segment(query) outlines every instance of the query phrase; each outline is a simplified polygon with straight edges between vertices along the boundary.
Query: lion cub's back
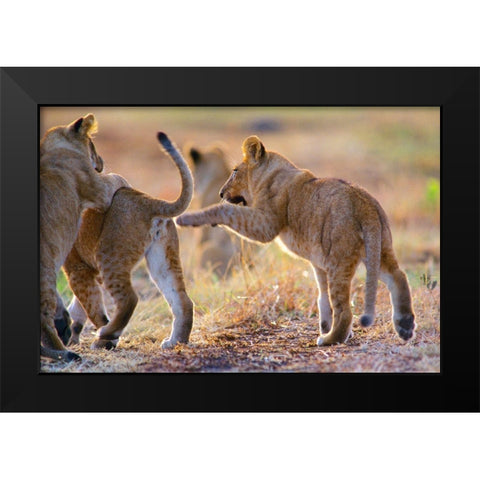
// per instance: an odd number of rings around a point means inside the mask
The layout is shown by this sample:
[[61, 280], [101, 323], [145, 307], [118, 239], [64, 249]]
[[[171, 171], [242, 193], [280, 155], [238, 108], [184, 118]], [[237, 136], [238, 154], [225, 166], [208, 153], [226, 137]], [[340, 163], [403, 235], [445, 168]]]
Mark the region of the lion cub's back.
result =
[[373, 220], [377, 220], [379, 216], [386, 220], [386, 215], [383, 209], [377, 200], [366, 190], [360, 186], [341, 179], [331, 178], [316, 178], [307, 183], [304, 188], [298, 190], [297, 197], [293, 203], [298, 205], [300, 209], [314, 205], [315, 209], [311, 209], [313, 215], [317, 214], [321, 215], [330, 214], [334, 214], [335, 218], [339, 223], [352, 225]]
[[122, 188], [116, 192], [109, 209], [106, 214], [94, 209], [88, 209], [83, 213], [79, 232], [74, 247], [82, 260], [93, 268], [97, 268], [97, 260], [96, 255], [98, 250], [121, 249], [129, 249], [129, 245], [143, 244], [151, 224], [150, 209], [142, 208], [145, 201], [143, 193], [128, 188]]
[[350, 252], [356, 251], [363, 246], [365, 231], [374, 229], [382, 238], [382, 244], [391, 244], [391, 236], [387, 216], [378, 201], [367, 191], [359, 186], [340, 179], [330, 178], [313, 178], [300, 188], [296, 189], [290, 196], [288, 217], [290, 225], [297, 234], [298, 247], [293, 249], [303, 253], [310, 251], [313, 243], [322, 245], [323, 254], [328, 254], [336, 249], [346, 255]]

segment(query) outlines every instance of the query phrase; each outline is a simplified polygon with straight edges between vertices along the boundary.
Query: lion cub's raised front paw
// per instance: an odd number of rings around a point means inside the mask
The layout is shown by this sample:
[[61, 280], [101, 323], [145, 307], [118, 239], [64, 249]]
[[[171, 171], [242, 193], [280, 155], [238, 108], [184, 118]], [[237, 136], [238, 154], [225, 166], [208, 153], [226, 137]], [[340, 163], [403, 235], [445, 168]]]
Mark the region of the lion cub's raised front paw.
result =
[[176, 218], [176, 221], [177, 225], [182, 226], [194, 226], [193, 223], [193, 219], [191, 215], [189, 214], [184, 214]]
[[189, 213], [185, 213], [176, 218], [176, 221], [177, 225], [182, 226], [190, 226], [195, 227], [200, 226], [204, 224], [204, 222], [202, 222], [200, 217], [196, 214]]

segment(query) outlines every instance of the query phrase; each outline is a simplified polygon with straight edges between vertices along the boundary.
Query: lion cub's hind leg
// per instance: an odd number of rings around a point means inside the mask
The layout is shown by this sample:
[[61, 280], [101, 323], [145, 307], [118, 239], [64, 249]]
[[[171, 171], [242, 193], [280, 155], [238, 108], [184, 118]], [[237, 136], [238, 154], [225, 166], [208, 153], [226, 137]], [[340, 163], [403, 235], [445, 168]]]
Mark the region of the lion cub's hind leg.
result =
[[182, 268], [179, 253], [179, 243], [176, 228], [172, 220], [164, 220], [156, 218], [154, 222], [155, 229], [154, 240], [148, 249], [145, 256], [150, 274], [152, 279], [163, 294], [172, 312], [174, 318], [170, 336], [162, 342], [162, 348], [170, 348], [179, 343], [188, 343], [189, 338], [193, 323], [193, 303], [186, 292]]
[[356, 269], [356, 263], [346, 264], [328, 272], [328, 284], [331, 302], [333, 307], [333, 324], [331, 330], [325, 335], [320, 335], [316, 341], [319, 346], [346, 342], [351, 334], [352, 318], [352, 314], [350, 304], [350, 294], [351, 282]]
[[133, 266], [126, 268], [122, 264], [121, 269], [110, 271], [103, 271], [105, 288], [110, 294], [114, 300], [116, 309], [114, 317], [111, 322], [104, 326], [98, 331], [97, 338], [92, 345], [93, 349], [105, 348], [109, 350], [115, 348], [124, 329], [127, 325], [135, 309], [138, 302], [138, 298], [131, 284], [131, 272]]
[[315, 267], [314, 266], [314, 270], [319, 291], [318, 301], [319, 319], [319, 329], [321, 334], [327, 334], [331, 330], [332, 322], [332, 309], [329, 296], [327, 276], [326, 272], [322, 269]]
[[103, 296], [100, 286], [97, 281], [99, 272], [84, 262], [80, 257], [74, 247], [70, 253], [64, 265], [64, 270], [66, 274], [71, 288], [76, 298], [74, 298], [69, 306], [69, 311], [73, 320], [72, 331], [71, 344], [78, 344], [80, 334], [83, 329], [87, 316], [92, 322], [97, 329], [107, 324], [109, 320], [104, 307]]
[[395, 256], [393, 250], [389, 249], [382, 252], [381, 274], [380, 278], [387, 286], [390, 292], [391, 300], [393, 311], [392, 319], [396, 330], [399, 336], [406, 341], [413, 337], [415, 328], [415, 317], [412, 306], [411, 294], [407, 278], [405, 274], [399, 267]]

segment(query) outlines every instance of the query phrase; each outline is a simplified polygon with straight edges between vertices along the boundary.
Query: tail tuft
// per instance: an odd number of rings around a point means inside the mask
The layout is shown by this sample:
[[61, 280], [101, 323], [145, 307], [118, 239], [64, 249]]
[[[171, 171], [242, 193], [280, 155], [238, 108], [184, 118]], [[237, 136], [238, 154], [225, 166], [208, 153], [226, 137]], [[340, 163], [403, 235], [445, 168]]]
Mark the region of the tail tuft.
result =
[[157, 137], [159, 141], [162, 145], [166, 142], [170, 143], [168, 136], [163, 132], [158, 132], [157, 135]]
[[360, 323], [362, 326], [363, 327], [368, 327], [373, 324], [373, 317], [370, 315], [362, 315], [360, 319]]
[[173, 143], [167, 135], [163, 132], [158, 132], [157, 135], [158, 140], [163, 148], [167, 154], [172, 155], [173, 155], [177, 154], [175, 145]]

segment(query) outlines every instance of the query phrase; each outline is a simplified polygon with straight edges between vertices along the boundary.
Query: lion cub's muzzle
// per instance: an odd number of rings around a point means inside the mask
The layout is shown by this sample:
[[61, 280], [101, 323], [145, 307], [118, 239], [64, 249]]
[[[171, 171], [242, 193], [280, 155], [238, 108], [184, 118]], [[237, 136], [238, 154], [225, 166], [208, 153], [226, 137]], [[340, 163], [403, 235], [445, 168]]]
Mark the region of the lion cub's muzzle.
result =
[[220, 196], [221, 198], [229, 203], [236, 204], [240, 204], [244, 206], [248, 205], [244, 197], [239, 195], [240, 196], [232, 196], [222, 190], [221, 192], [220, 190]]

